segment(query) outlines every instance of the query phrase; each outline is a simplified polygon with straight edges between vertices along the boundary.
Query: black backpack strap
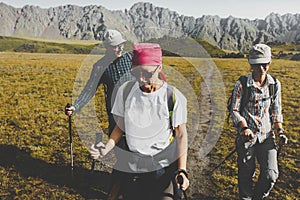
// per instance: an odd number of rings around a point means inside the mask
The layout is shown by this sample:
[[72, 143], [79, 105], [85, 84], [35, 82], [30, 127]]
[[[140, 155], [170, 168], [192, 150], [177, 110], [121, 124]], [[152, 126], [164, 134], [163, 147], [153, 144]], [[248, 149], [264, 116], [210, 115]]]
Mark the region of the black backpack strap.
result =
[[275, 95], [277, 91], [275, 91], [277, 87], [277, 81], [275, 77], [274, 76], [270, 76], [273, 78], [275, 84], [269, 84], [269, 96], [271, 100], [271, 105], [273, 104], [275, 99]]
[[175, 100], [174, 102], [175, 98], [174, 87], [173, 87], [169, 85], [167, 87], [167, 93], [168, 105], [168, 109], [169, 111], [173, 111]]
[[240, 76], [239, 79], [240, 83], [241, 82], [243, 90], [244, 93], [243, 93], [241, 101], [240, 112], [243, 111], [243, 110], [246, 106], [249, 100], [250, 95], [250, 91], [247, 86], [247, 82], [248, 78], [247, 76]]
[[174, 87], [169, 85], [167, 87], [167, 102], [168, 106], [169, 116], [170, 125], [171, 129], [173, 129], [172, 124], [172, 118], [175, 102], [176, 101]]

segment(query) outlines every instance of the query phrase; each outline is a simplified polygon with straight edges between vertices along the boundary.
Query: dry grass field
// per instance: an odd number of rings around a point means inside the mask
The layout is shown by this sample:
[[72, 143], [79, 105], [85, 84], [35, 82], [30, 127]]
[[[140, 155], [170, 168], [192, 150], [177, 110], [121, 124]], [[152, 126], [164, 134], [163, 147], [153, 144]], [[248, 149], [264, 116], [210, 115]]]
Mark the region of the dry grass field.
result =
[[[75, 127], [73, 144], [75, 171], [71, 177], [70, 168], [68, 122], [64, 112], [64, 107], [67, 103], [72, 102], [73, 87], [78, 71], [87, 59], [87, 55], [63, 54], [17, 53], [1, 52], [0, 57], [0, 162], [0, 199], [104, 199], [106, 195], [110, 169], [105, 166], [101, 167], [104, 171], [90, 172], [91, 161], [88, 155], [88, 150], [79, 137]], [[277, 77], [282, 83], [282, 90], [284, 122], [284, 127], [290, 143], [284, 148], [280, 158], [280, 177], [269, 199], [284, 199], [291, 200], [300, 199], [299, 138], [300, 129], [299, 108], [300, 91], [298, 82], [300, 78], [300, 62], [286, 60], [274, 59], [269, 72]], [[190, 199], [237, 199], [237, 170], [234, 155], [201, 185], [193, 183], [188, 192]], [[222, 80], [218, 80], [224, 83], [226, 95], [217, 101], [226, 102], [233, 85], [240, 75], [249, 73], [250, 69], [246, 59], [226, 59], [214, 58], [213, 60], [222, 76]], [[200, 102], [203, 88], [199, 87], [203, 81], [202, 74], [197, 71], [191, 63], [179, 58], [165, 57], [166, 71], [174, 70], [182, 76], [193, 89], [192, 99], [196, 96]], [[234, 147], [234, 127], [224, 121], [221, 134], [216, 145], [207, 156], [208, 162], [206, 166], [213, 169]], [[107, 127], [104, 104], [98, 103], [103, 101], [103, 93], [98, 92], [96, 99], [97, 104], [96, 109], [99, 113], [99, 124], [105, 131]], [[169, 76], [170, 81], [179, 88], [185, 89], [185, 84]], [[189, 105], [189, 113], [195, 115], [202, 112]], [[90, 61], [96, 61], [99, 56], [95, 55], [89, 57]], [[196, 177], [199, 169], [189, 169]], [[195, 163], [203, 161], [193, 157]], [[193, 129], [193, 125], [189, 123], [189, 128]], [[205, 188], [206, 194], [200, 192]]]

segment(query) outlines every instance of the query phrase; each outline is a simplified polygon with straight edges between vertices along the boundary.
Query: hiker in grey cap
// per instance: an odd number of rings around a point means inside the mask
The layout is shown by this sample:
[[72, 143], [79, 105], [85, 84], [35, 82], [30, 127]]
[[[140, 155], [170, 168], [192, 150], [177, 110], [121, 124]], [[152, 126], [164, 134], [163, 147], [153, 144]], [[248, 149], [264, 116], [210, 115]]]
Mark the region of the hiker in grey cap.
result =
[[106, 49], [105, 55], [99, 60], [94, 64], [90, 77], [86, 85], [83, 90], [79, 96], [75, 101], [73, 105], [65, 110], [67, 115], [69, 116], [75, 113], [79, 112], [80, 109], [86, 105], [95, 94], [98, 87], [103, 84], [104, 88], [106, 104], [107, 113], [109, 121], [109, 135], [111, 134], [112, 130], [115, 125], [115, 121], [111, 113], [111, 108], [113, 104], [114, 100], [114, 90], [117, 91], [118, 87], [128, 80], [132, 80], [133, 76], [131, 74], [132, 55], [128, 52], [123, 52], [124, 44], [126, 40], [122, 37], [121, 33], [115, 30], [108, 29], [104, 34], [103, 39], [103, 43]]
[[[277, 179], [279, 174], [277, 160], [277, 153], [275, 141], [275, 135], [279, 136], [279, 141], [286, 145], [288, 139], [284, 134], [284, 130], [282, 126], [283, 120], [281, 102], [281, 85], [278, 79], [267, 73], [271, 63], [271, 48], [264, 44], [256, 44], [250, 49], [248, 61], [251, 67], [252, 73], [244, 77], [244, 81], [240, 78], [236, 83], [233, 91], [232, 100], [230, 111], [235, 125], [238, 131], [236, 143], [238, 155], [238, 175], [239, 197], [244, 200], [254, 200], [263, 199], [268, 196]], [[256, 166], [256, 158], [260, 166], [260, 174], [257, 182], [253, 189], [253, 178]]]
[[[131, 75], [132, 55], [131, 53], [123, 51], [125, 40], [119, 31], [114, 30], [106, 30], [103, 36], [103, 43], [106, 49], [105, 55], [93, 65], [93, 68], [88, 81], [81, 93], [72, 106], [64, 108], [66, 115], [70, 116], [74, 113], [76, 113], [89, 102], [96, 92], [98, 87], [102, 84], [104, 87], [106, 106], [106, 113], [107, 111], [109, 125], [108, 126], [108, 135], [110, 135], [116, 123], [114, 118], [111, 112], [112, 106], [114, 102], [116, 92], [121, 85], [125, 82], [133, 79], [133, 76]], [[118, 188], [118, 173], [113, 169], [113, 182], [111, 188], [115, 191], [110, 193], [117, 193], [114, 188]], [[123, 139], [119, 141], [118, 145], [121, 149], [126, 147], [125, 140]], [[115, 197], [108, 197], [111, 199], [117, 198]], [[117, 154], [116, 152], [117, 160], [118, 158]]]

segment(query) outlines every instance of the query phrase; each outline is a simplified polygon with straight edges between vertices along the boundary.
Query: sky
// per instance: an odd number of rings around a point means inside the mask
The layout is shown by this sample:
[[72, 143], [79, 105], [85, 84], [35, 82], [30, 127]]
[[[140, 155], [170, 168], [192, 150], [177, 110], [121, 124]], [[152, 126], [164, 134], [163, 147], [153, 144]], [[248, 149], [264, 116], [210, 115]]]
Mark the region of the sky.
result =
[[282, 15], [288, 13], [300, 13], [300, 0], [148, 0], [99, 0], [0, 0], [2, 2], [15, 7], [20, 8], [26, 5], [34, 5], [42, 8], [57, 7], [57, 6], [69, 4], [81, 6], [94, 5], [100, 5], [110, 10], [122, 10], [129, 9], [134, 3], [141, 2], [149, 2], [154, 4], [155, 6], [167, 8], [170, 10], [186, 16], [200, 17], [203, 15], [217, 15], [223, 18], [230, 16], [240, 18], [257, 19], [263, 19], [272, 12]]

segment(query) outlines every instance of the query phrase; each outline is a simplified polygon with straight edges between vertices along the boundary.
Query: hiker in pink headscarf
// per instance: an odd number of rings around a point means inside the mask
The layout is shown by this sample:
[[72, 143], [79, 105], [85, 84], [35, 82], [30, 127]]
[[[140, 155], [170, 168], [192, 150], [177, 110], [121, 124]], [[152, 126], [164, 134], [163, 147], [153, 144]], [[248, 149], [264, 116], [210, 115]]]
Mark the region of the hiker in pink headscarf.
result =
[[105, 145], [101, 142], [91, 147], [91, 156], [96, 159], [104, 156], [113, 149], [123, 135], [128, 145], [128, 151], [123, 152], [123, 159], [118, 159], [116, 168], [123, 173], [122, 190], [123, 199], [133, 200], [138, 199], [150, 200], [169, 199], [175, 199], [180, 191], [184, 191], [189, 187], [189, 182], [186, 170], [187, 154], [187, 132], [186, 128], [187, 116], [187, 101], [183, 94], [176, 88], [167, 84], [159, 75], [162, 71], [162, 50], [158, 44], [140, 43], [133, 44], [132, 73], [136, 80], [124, 83], [118, 90], [112, 112], [118, 119], [117, 123], [109, 139]]

